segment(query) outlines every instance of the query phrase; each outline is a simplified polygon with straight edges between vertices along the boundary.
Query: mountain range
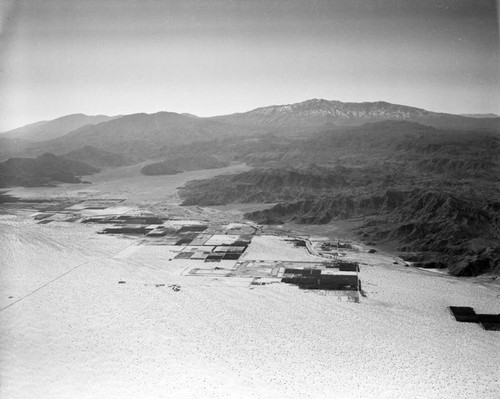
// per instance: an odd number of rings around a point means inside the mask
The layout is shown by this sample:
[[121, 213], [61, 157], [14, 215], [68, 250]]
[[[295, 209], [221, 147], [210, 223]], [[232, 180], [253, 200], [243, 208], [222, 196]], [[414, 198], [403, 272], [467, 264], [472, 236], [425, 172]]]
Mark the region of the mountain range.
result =
[[248, 112], [205, 118], [198, 117], [194, 115], [169, 112], [162, 112], [151, 114], [136, 114], [112, 117], [106, 116], [88, 116], [81, 114], [70, 115], [50, 121], [36, 123], [1, 134], [0, 139], [1, 148], [0, 155], [3, 159], [13, 156], [37, 156], [46, 152], [62, 155], [88, 145], [101, 150], [115, 152], [137, 160], [151, 159], [160, 156], [174, 146], [187, 143], [252, 135], [275, 134], [287, 137], [299, 137], [316, 133], [318, 130], [346, 126], [358, 126], [366, 123], [390, 120], [414, 122], [442, 129], [500, 131], [500, 117], [471, 117], [433, 112], [418, 108], [384, 102], [345, 103], [338, 101], [329, 101], [321, 99], [313, 99], [299, 103], [258, 108]]

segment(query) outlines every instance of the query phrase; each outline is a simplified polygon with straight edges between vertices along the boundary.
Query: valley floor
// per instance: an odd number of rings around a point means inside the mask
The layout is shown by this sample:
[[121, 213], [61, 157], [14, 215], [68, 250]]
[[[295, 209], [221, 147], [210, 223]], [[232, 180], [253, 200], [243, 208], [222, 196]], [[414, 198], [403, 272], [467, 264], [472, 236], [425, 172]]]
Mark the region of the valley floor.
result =
[[[397, 264], [391, 254], [345, 251], [345, 258], [360, 261], [360, 277], [365, 295], [356, 304], [324, 291], [307, 291], [288, 284], [249, 285], [249, 278], [196, 277], [185, 272], [192, 266], [191, 260], [175, 259], [177, 248], [159, 245], [140, 245], [140, 239], [97, 234], [104, 226], [56, 221], [40, 225], [26, 212], [7, 212], [0, 216], [1, 255], [0, 304], [0, 398], [305, 398], [491, 398], [500, 396], [500, 347], [499, 332], [483, 330], [479, 324], [455, 322], [447, 306], [471, 306], [479, 313], [500, 313], [499, 286], [478, 284], [477, 280], [441, 276]], [[197, 174], [193, 172], [173, 176], [131, 178], [119, 176], [108, 184], [97, 175], [95, 184], [32, 190], [33, 195], [62, 196], [127, 197], [120, 206], [141, 207], [166, 212], [173, 210], [185, 217], [228, 222], [242, 219], [238, 209], [178, 208], [174, 189]], [[243, 256], [245, 260], [281, 260], [306, 261], [316, 258], [304, 248], [284, 247], [276, 230], [273, 238], [256, 237]], [[153, 188], [154, 198], [147, 198], [148, 185]], [[203, 177], [220, 171], [205, 171]], [[27, 195], [27, 189], [14, 192]]]

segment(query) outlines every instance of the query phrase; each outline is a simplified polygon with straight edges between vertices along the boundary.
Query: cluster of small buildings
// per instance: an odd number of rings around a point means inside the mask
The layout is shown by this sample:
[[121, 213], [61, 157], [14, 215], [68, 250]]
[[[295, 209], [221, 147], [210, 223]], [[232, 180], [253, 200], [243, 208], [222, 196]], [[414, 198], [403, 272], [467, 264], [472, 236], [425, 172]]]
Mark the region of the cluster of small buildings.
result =
[[330, 241], [322, 243], [321, 248], [322, 250], [327, 251], [338, 250], [340, 249], [349, 250], [353, 249], [353, 247], [350, 243], [346, 242], [342, 242], [338, 240], [339, 241], [332, 242]]

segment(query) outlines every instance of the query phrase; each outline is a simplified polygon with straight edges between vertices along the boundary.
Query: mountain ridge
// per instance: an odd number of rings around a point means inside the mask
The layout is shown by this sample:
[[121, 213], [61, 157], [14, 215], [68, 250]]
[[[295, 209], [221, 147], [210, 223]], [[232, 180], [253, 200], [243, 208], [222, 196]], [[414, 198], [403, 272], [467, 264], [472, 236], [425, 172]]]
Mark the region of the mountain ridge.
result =
[[162, 152], [169, 147], [181, 144], [210, 140], [253, 133], [254, 129], [250, 127], [237, 127], [223, 122], [215, 121], [205, 118], [196, 118], [172, 112], [164, 111], [152, 114], [140, 113], [127, 115], [93, 126], [84, 126], [61, 137], [34, 144], [26, 149], [27, 155], [31, 156], [50, 151], [56, 154], [61, 154], [73, 151], [87, 145], [103, 150], [121, 154], [136, 160], [151, 159], [161, 156]]
[[290, 127], [298, 127], [319, 126], [327, 124], [331, 124], [343, 126], [358, 125], [368, 122], [375, 122], [385, 120], [403, 120], [420, 123], [439, 128], [468, 128], [475, 126], [483, 129], [500, 128], [500, 118], [471, 118], [459, 115], [429, 111], [424, 109], [410, 106], [390, 103], [385, 101], [367, 102], [343, 102], [335, 100], [311, 99], [302, 102], [289, 104], [260, 107], [246, 112], [217, 116], [212, 119], [238, 124], [251, 124], [276, 129]]
[[120, 116], [94, 115], [88, 115], [81, 113], [67, 115], [51, 120], [37, 122], [7, 131], [0, 134], [0, 137], [5, 138], [25, 139], [37, 142], [56, 138], [87, 125], [94, 125], [114, 119]]
[[[121, 153], [125, 156], [139, 161], [161, 157], [169, 148], [182, 144], [232, 137], [273, 134], [286, 137], [310, 137], [322, 130], [333, 130], [350, 126], [357, 127], [369, 123], [376, 123], [393, 120], [401, 122], [417, 123], [435, 128], [451, 130], [483, 130], [500, 132], [500, 118], [469, 118], [457, 115], [431, 112], [424, 109], [380, 101], [376, 102], [346, 103], [321, 99], [312, 99], [299, 103], [257, 108], [248, 112], [212, 117], [197, 117], [193, 115], [164, 111], [151, 114], [139, 113], [114, 117], [104, 117], [112, 119], [92, 125], [87, 124], [65, 134], [54, 131], [47, 133], [46, 137], [57, 136], [43, 141], [22, 144], [6, 143], [11, 150], [2, 155], [5, 158], [16, 156], [36, 156], [46, 152], [52, 152], [59, 155], [77, 150], [86, 145], [105, 151]], [[5, 141], [14, 133], [0, 135]], [[47, 128], [46, 122], [41, 128]]]

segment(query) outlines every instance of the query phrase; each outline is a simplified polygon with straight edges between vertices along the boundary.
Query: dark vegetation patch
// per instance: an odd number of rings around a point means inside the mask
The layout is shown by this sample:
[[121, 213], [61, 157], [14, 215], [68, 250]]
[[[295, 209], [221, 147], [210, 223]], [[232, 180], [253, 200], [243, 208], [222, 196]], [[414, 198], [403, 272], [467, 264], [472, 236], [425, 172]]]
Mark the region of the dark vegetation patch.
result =
[[188, 245], [192, 242], [192, 238], [183, 238], [179, 240], [178, 240], [175, 245]]
[[205, 262], [219, 262], [223, 259], [224, 255], [220, 255], [210, 254], [205, 258]]
[[185, 225], [187, 226], [183, 226], [179, 231], [179, 233], [190, 232], [201, 232], [205, 231], [208, 227], [207, 225]]
[[157, 224], [161, 224], [167, 219], [153, 215], [149, 216], [135, 216], [131, 215], [129, 216], [125, 215], [121, 215], [114, 218], [113, 219], [114, 221], [126, 223], [131, 224], [143, 224], [148, 225]]
[[181, 252], [174, 258], [177, 259], [190, 259], [194, 252]]

